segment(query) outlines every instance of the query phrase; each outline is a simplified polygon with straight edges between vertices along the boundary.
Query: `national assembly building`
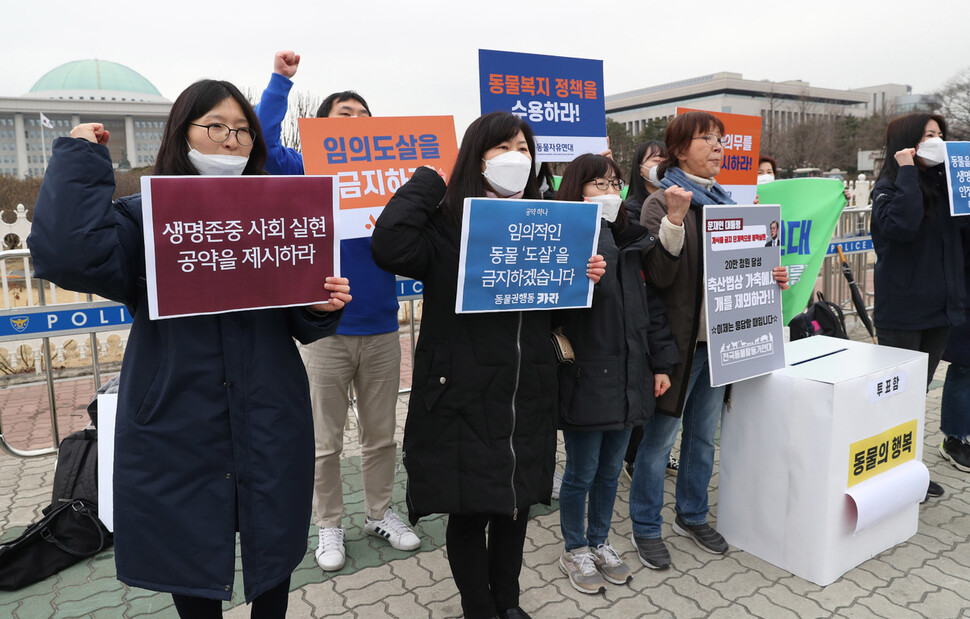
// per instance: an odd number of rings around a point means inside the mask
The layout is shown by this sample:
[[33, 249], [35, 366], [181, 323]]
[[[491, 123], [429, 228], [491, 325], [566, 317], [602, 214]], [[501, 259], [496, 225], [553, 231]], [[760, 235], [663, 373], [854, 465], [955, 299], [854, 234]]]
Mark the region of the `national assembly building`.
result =
[[165, 123], [172, 105], [149, 80], [126, 66], [110, 61], [94, 59], [74, 61], [58, 66], [41, 77], [25, 95], [18, 97], [0, 97], [0, 173], [21, 178], [42, 176], [55, 138], [66, 136], [75, 125], [86, 122], [101, 122], [110, 131], [111, 139], [108, 146], [115, 169], [137, 168], [154, 164]]

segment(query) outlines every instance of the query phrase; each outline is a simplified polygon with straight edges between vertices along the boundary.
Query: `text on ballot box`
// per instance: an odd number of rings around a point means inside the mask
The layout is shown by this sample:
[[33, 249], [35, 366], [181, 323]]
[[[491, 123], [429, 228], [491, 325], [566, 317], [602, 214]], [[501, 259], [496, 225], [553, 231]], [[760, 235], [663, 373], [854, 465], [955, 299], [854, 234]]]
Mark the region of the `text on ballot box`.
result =
[[866, 560], [910, 538], [917, 532], [919, 503], [926, 491], [929, 475], [922, 458], [927, 357], [922, 353], [817, 335], [786, 344], [787, 368], [733, 385], [731, 406], [722, 419], [717, 527], [728, 543], [818, 585], [827, 585]]

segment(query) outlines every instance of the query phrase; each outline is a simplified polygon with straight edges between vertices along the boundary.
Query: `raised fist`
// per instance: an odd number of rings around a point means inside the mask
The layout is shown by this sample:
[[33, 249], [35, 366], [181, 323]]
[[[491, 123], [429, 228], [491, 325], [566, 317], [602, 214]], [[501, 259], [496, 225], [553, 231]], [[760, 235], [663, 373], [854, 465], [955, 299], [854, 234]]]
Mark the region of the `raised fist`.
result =
[[290, 79], [294, 76], [297, 71], [300, 60], [300, 56], [290, 49], [286, 51], [280, 51], [275, 54], [274, 61], [274, 72], [282, 75]]
[[99, 123], [86, 123], [75, 126], [70, 132], [70, 136], [74, 138], [82, 138], [97, 144], [107, 145], [109, 138], [109, 131], [105, 129], [103, 124]]

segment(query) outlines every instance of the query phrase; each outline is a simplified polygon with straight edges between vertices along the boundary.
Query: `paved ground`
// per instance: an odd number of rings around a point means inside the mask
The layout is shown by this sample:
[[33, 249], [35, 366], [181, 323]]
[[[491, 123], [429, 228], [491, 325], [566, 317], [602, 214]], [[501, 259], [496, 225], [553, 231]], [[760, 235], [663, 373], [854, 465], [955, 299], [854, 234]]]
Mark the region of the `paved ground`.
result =
[[[970, 477], [947, 464], [938, 456], [940, 393], [946, 365], [942, 365], [928, 395], [924, 458], [933, 478], [942, 484], [948, 493], [921, 506], [919, 532], [909, 541], [868, 560], [828, 587], [819, 587], [735, 548], [722, 557], [701, 552], [690, 540], [675, 535], [665, 523], [665, 537], [673, 558], [673, 569], [656, 573], [640, 566], [629, 542], [628, 483], [622, 477], [611, 540], [634, 570], [633, 579], [627, 586], [610, 586], [604, 595], [588, 596], [574, 592], [556, 565], [562, 546], [555, 500], [551, 507], [540, 506], [532, 512], [521, 579], [523, 608], [536, 617], [768, 617], [970, 617]], [[418, 553], [395, 552], [381, 540], [364, 535], [356, 431], [348, 432], [343, 466], [348, 512], [348, 563], [342, 571], [327, 576], [314, 564], [315, 526], [308, 533], [308, 553], [293, 578], [290, 606], [291, 617], [460, 617], [459, 599], [447, 565], [443, 516], [422, 521], [418, 528], [424, 543]], [[18, 592], [0, 592], [0, 617], [176, 617], [169, 596], [125, 587], [114, 578], [113, 552], [108, 551]], [[0, 453], [0, 529], [5, 540], [17, 535], [48, 504], [53, 473], [53, 456], [24, 460]], [[0, 406], [5, 436], [19, 447], [41, 447], [50, 434], [45, 385], [14, 387], [0, 391]], [[56, 392], [62, 435], [85, 424], [84, 408], [93, 389], [88, 380], [59, 383]], [[227, 618], [249, 617], [249, 609], [237, 598], [225, 605]], [[399, 470], [393, 503], [403, 510], [404, 474]], [[717, 472], [711, 488], [712, 520], [717, 520]], [[399, 398], [398, 427], [403, 428], [406, 396]], [[673, 476], [667, 476], [668, 506], [673, 503]], [[672, 507], [663, 514], [668, 524], [673, 518]]]

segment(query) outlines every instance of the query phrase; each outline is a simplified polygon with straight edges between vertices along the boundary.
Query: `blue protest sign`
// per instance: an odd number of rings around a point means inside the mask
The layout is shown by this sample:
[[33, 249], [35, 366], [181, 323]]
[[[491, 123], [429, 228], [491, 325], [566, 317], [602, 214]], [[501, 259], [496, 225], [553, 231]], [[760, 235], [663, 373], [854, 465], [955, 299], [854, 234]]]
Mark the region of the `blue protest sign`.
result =
[[479, 50], [481, 112], [505, 111], [515, 114], [527, 120], [535, 135], [538, 161], [570, 161], [583, 153], [598, 153], [607, 150], [605, 103], [603, 88], [603, 62], [597, 60], [487, 50]]
[[587, 261], [595, 252], [600, 220], [600, 206], [594, 203], [478, 198], [469, 198], [464, 201], [456, 313], [553, 309], [589, 307], [592, 299], [593, 284], [586, 276]]
[[970, 142], [946, 142], [947, 159], [946, 164], [947, 185], [950, 203], [950, 211], [952, 215], [970, 215]]

